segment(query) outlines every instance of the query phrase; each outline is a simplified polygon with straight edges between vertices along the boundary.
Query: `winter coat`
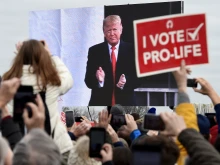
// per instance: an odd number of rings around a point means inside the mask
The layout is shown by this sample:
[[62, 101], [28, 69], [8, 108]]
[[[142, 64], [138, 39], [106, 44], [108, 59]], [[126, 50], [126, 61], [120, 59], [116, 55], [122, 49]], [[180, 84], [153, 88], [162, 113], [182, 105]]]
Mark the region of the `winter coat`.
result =
[[[61, 80], [61, 86], [53, 86], [48, 84], [46, 87], [46, 103], [48, 107], [49, 111], [51, 128], [51, 134], [54, 135], [53, 138], [55, 142], [58, 146], [62, 154], [71, 150], [72, 148], [72, 142], [63, 123], [61, 122], [60, 115], [58, 109], [58, 101], [57, 101], [59, 97], [60, 96], [66, 93], [70, 90], [73, 85], [73, 80], [71, 74], [65, 65], [59, 58], [58, 56], [52, 56], [51, 58], [58, 72], [58, 74]], [[37, 79], [36, 75], [32, 72], [32, 68], [30, 68], [30, 65], [24, 65], [23, 67], [23, 71], [21, 79], [21, 84], [24, 85], [33, 86], [34, 92], [34, 93], [38, 93], [41, 91], [38, 86], [37, 83]], [[13, 116], [12, 109], [13, 101], [11, 101], [8, 106], [9, 110], [9, 111]]]

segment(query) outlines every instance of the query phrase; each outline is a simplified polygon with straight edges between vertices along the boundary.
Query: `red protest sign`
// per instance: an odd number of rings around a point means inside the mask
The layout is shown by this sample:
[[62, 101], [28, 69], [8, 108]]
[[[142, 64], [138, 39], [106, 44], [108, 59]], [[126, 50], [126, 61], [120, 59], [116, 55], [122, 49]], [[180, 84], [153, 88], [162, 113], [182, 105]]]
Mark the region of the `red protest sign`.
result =
[[180, 14], [178, 15], [166, 16], [149, 19], [137, 20], [133, 22], [134, 27], [135, 43], [135, 56], [137, 73], [138, 77], [142, 77], [151, 75], [173, 71], [178, 69], [183, 58], [188, 66], [205, 64], [209, 63], [208, 54], [207, 40], [206, 27], [206, 21], [205, 14], [201, 14], [187, 15]]

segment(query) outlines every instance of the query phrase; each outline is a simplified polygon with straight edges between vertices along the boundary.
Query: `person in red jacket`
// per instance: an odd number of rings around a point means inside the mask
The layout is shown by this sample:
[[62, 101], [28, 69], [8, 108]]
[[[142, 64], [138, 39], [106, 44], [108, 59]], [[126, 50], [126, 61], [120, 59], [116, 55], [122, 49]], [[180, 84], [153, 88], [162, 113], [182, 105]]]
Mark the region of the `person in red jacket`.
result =
[[216, 118], [216, 116], [211, 116], [212, 120], [212, 124], [210, 128], [210, 135], [211, 135], [210, 139], [210, 143], [214, 145], [216, 141], [218, 134], [218, 126]]
[[210, 143], [214, 145], [216, 141], [218, 134], [218, 125], [216, 124], [215, 126], [211, 127], [210, 132], [211, 137], [210, 138]]

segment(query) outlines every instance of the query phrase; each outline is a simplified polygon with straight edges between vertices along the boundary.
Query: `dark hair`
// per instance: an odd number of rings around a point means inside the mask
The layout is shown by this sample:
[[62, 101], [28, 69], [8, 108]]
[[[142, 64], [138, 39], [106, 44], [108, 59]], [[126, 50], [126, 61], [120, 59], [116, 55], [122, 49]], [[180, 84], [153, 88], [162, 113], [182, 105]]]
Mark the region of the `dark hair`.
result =
[[38, 87], [42, 90], [45, 90], [47, 85], [50, 84], [55, 86], [59, 86], [61, 85], [61, 81], [57, 71], [54, 65], [50, 55], [46, 50], [41, 42], [32, 39], [32, 40], [25, 41], [19, 51], [15, 58], [12, 66], [9, 71], [6, 72], [3, 76], [3, 80], [8, 80], [15, 77], [20, 78], [22, 77], [23, 67], [23, 65], [30, 65], [29, 72], [35, 74], [37, 79], [37, 83]]
[[131, 148], [135, 145], [145, 145], [156, 146], [160, 145], [162, 147], [161, 154], [161, 165], [173, 165], [177, 162], [179, 155], [180, 154], [179, 149], [173, 140], [173, 139], [167, 137], [160, 134], [161, 135], [155, 136], [149, 136], [145, 135], [141, 136], [133, 142]]
[[210, 139], [210, 134], [202, 134], [202, 135], [208, 142]]
[[117, 133], [118, 137], [122, 138], [127, 142], [129, 146], [131, 145], [131, 141], [129, 132], [126, 132], [125, 126], [121, 126], [118, 130]]
[[207, 116], [209, 120], [210, 124], [210, 128], [214, 127], [213, 126], [217, 125], [217, 124], [214, 118], [215, 118], [215, 115], [211, 115], [213, 116]]
[[215, 149], [220, 153], [220, 135], [218, 135], [216, 139], [216, 141], [214, 145]]
[[113, 161], [114, 165], [131, 165], [132, 158], [132, 154], [129, 148], [123, 147], [117, 147], [113, 149]]
[[132, 115], [135, 121], [139, 119], [140, 119], [140, 115], [137, 113], [133, 113], [130, 115]]
[[124, 111], [124, 107], [119, 104], [115, 104], [117, 105], [112, 106], [110, 112], [112, 115], [119, 115], [122, 114], [120, 115], [124, 114], [125, 110]]

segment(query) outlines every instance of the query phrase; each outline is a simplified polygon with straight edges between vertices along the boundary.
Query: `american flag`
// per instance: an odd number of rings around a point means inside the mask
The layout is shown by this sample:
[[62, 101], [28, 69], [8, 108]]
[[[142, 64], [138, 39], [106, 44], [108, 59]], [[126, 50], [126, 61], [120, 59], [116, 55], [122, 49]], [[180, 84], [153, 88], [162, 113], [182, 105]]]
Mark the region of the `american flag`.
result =
[[61, 118], [62, 124], [63, 122], [65, 126], [66, 124], [66, 117], [64, 112], [62, 110], [61, 114]]

